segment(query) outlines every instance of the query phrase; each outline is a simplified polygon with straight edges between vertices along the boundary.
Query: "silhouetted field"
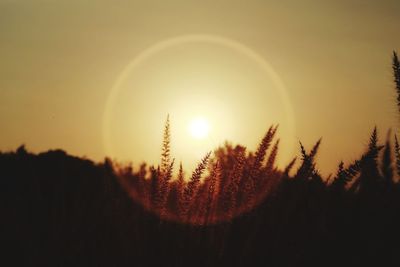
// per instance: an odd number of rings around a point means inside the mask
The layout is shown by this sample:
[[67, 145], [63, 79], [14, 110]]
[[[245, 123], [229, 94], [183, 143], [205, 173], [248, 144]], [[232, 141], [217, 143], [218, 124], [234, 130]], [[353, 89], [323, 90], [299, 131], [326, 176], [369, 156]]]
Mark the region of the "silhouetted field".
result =
[[371, 166], [363, 166], [358, 178], [359, 182], [358, 189], [351, 187], [346, 190], [338, 178], [328, 185], [314, 173], [310, 176], [300, 174], [308, 172], [301, 169], [292, 177], [282, 175], [279, 185], [256, 208], [228, 221], [213, 225], [198, 225], [169, 222], [161, 220], [129, 197], [120, 185], [109, 161], [100, 164], [70, 156], [59, 150], [33, 155], [21, 148], [15, 153], [0, 154], [1, 186], [2, 241], [6, 244], [5, 257], [20, 266], [260, 266], [308, 266], [312, 265], [335, 266], [357, 266], [371, 264], [378, 266], [399, 263], [400, 235], [400, 185], [389, 181], [382, 176], [369, 176]]
[[[167, 119], [164, 136], [160, 167], [142, 165], [138, 168], [119, 166], [107, 159], [102, 163], [97, 164], [89, 160], [70, 156], [60, 149], [38, 154], [30, 153], [22, 146], [14, 152], [0, 153], [0, 192], [1, 238], [3, 245], [1, 262], [18, 266], [400, 266], [400, 185], [397, 178], [400, 174], [400, 148], [396, 136], [389, 135], [384, 145], [379, 142], [376, 128], [372, 132], [368, 146], [358, 160], [350, 163], [339, 163], [337, 173], [329, 178], [322, 178], [316, 166], [316, 160], [320, 140], [308, 151], [300, 144], [299, 168], [294, 169], [294, 160], [283, 170], [278, 169], [275, 164], [279, 141], [275, 140], [277, 127], [270, 127], [256, 151], [248, 152], [244, 146], [228, 144], [205, 156], [191, 176], [185, 178], [181, 167], [176, 178], [173, 174], [174, 161], [170, 158], [169, 123]], [[396, 88], [399, 95], [398, 103], [400, 108], [400, 66], [395, 54], [393, 64]]]

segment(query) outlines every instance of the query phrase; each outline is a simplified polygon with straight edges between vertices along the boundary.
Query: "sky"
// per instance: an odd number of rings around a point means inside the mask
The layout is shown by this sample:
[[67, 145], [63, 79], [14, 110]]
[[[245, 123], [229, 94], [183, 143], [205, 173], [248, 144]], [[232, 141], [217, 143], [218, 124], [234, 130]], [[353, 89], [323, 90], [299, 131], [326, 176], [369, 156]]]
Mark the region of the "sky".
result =
[[[390, 128], [397, 132], [399, 119], [391, 73], [391, 55], [393, 50], [400, 50], [400, 2], [396, 0], [371, 1], [322, 1], [318, 0], [292, 1], [93, 1], [50, 0], [46, 1], [0, 0], [0, 151], [12, 150], [25, 143], [29, 150], [36, 152], [59, 148], [78, 156], [84, 156], [100, 162], [106, 155], [123, 162], [133, 161], [134, 165], [144, 161], [154, 163], [158, 160], [163, 127], [167, 114], [170, 114], [172, 133], [172, 155], [184, 162], [198, 160], [204, 152], [222, 143], [225, 139], [248, 146], [253, 151], [271, 123], [279, 123], [281, 142], [280, 164], [284, 165], [298, 153], [297, 141], [301, 140], [309, 149], [321, 136], [323, 140], [317, 165], [324, 174], [332, 173], [341, 159], [348, 163], [360, 156], [367, 144], [372, 128], [377, 125], [382, 141]], [[206, 118], [210, 123], [210, 135], [203, 141], [191, 139], [185, 128], [189, 120], [199, 116]], [[147, 54], [133, 69], [128, 66]], [[282, 84], [281, 88], [275, 82], [277, 76]], [[175, 38], [188, 39], [174, 43]]]

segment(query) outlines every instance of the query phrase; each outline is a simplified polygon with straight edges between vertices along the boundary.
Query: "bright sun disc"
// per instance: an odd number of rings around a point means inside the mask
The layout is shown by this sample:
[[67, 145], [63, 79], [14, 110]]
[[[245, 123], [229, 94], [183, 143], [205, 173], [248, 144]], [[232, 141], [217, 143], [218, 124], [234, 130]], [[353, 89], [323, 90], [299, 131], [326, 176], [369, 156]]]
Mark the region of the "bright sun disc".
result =
[[209, 132], [209, 124], [207, 120], [203, 118], [196, 118], [192, 120], [191, 121], [189, 125], [189, 131], [193, 138], [200, 139], [206, 138]]

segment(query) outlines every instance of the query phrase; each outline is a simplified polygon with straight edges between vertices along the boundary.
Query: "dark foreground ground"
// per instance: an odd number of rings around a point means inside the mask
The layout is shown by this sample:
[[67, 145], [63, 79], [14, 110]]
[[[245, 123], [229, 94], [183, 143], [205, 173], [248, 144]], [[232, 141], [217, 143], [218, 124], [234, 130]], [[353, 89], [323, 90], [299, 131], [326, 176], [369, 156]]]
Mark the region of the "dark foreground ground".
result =
[[[305, 179], [290, 177], [283, 179], [276, 193], [268, 198], [255, 210], [228, 223], [212, 226], [192, 226], [160, 221], [131, 200], [118, 183], [110, 163], [96, 164], [88, 160], [70, 156], [59, 150], [33, 155], [20, 148], [18, 152], [0, 154], [0, 210], [2, 254], [0, 261], [0, 266], [400, 266], [400, 196], [398, 184], [390, 183], [386, 185], [357, 191], [351, 191], [329, 185], [317, 179]], [[360, 181], [366, 184], [374, 180], [367, 176]]]

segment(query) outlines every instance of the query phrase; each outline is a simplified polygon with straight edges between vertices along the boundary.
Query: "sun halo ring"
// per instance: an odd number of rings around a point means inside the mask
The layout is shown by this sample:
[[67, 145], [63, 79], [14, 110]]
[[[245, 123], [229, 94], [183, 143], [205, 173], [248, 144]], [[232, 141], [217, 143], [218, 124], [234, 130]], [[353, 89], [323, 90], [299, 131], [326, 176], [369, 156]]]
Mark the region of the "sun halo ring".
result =
[[[107, 98], [103, 116], [102, 132], [104, 151], [107, 156], [115, 157], [113, 146], [111, 140], [111, 134], [110, 125], [112, 118], [112, 113], [120, 91], [121, 86], [127, 78], [130, 73], [140, 66], [140, 64], [160, 52], [178, 45], [193, 43], [205, 43], [222, 46], [233, 50], [253, 60], [273, 81], [282, 100], [288, 125], [288, 130], [293, 134], [295, 133], [294, 118], [293, 110], [285, 87], [279, 76], [262, 56], [247, 46], [237, 41], [221, 36], [205, 34], [190, 34], [165, 39], [158, 42], [145, 49], [141, 52], [129, 63], [118, 77], [112, 87]], [[294, 142], [291, 142], [290, 147], [290, 151], [294, 151]]]

